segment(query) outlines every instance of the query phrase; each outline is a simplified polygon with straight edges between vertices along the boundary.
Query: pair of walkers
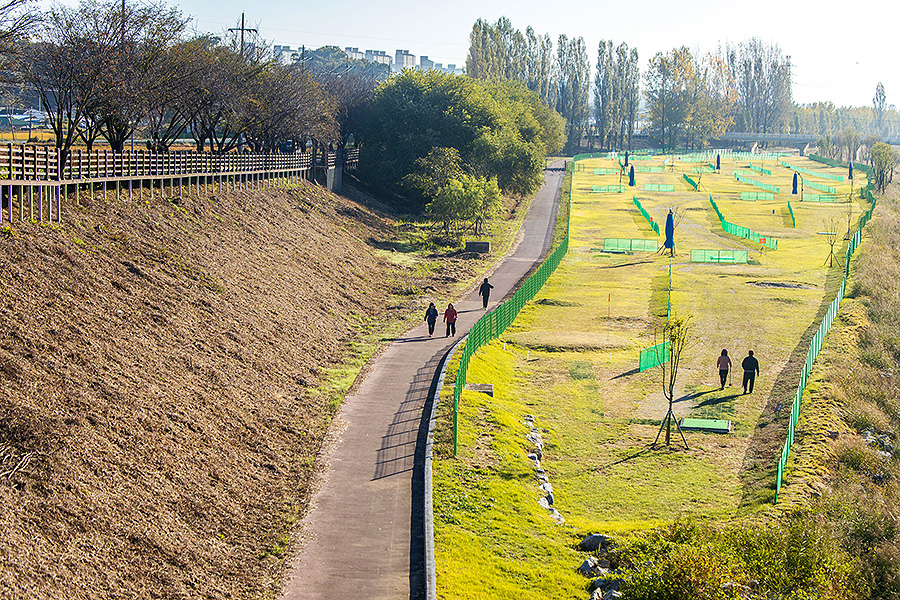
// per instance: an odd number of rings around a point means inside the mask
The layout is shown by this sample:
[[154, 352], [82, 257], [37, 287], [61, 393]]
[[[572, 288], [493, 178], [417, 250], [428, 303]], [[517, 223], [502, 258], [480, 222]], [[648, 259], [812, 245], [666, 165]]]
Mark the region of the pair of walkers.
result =
[[[754, 356], [754, 352], [750, 350], [747, 357], [744, 358], [741, 364], [743, 371], [743, 394], [752, 393], [756, 377], [759, 373], [759, 365], [758, 361]], [[732, 363], [726, 349], [723, 349], [717, 360], [717, 367], [719, 371], [721, 387], [723, 390], [732, 367]]]
[[[451, 302], [444, 311], [443, 320], [446, 324], [446, 337], [455, 336], [456, 332], [456, 322], [458, 317], [458, 313]], [[431, 302], [425, 314], [425, 320], [428, 325], [429, 337], [433, 337], [434, 332], [439, 314], [433, 301]]]
[[[456, 324], [458, 313], [451, 302], [444, 312], [443, 320], [446, 324], [446, 337], [455, 336], [456, 332]], [[425, 320], [428, 325], [429, 337], [433, 337], [438, 315], [439, 314], [434, 303], [431, 302], [425, 314]], [[479, 294], [482, 298], [483, 302], [483, 309], [486, 309], [489, 302], [490, 291], [494, 287], [488, 282], [488, 278], [485, 278], [479, 289]]]

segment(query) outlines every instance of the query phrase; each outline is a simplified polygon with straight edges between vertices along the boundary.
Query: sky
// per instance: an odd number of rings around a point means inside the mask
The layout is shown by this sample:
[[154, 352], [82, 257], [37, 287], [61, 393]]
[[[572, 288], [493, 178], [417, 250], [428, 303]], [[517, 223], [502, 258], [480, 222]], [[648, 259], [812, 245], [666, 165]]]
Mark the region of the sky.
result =
[[871, 106], [877, 82], [884, 84], [888, 104], [900, 104], [900, 70], [895, 62], [898, 10], [883, 0], [860, 0], [842, 3], [789, 0], [755, 0], [751, 2], [709, 2], [695, 4], [658, 0], [599, 0], [578, 2], [455, 0], [440, 2], [425, 0], [342, 0], [306, 2], [271, 0], [257, 4], [227, 0], [167, 0], [192, 19], [191, 27], [201, 32], [220, 32], [239, 23], [244, 10], [247, 27], [255, 27], [269, 43], [316, 48], [325, 45], [383, 50], [392, 56], [398, 47], [444, 64], [464, 66], [472, 24], [480, 18], [493, 22], [505, 15], [516, 29], [524, 31], [530, 24], [538, 35], [549, 33], [554, 43], [560, 34], [584, 38], [594, 70], [599, 40], [610, 39], [617, 45], [622, 42], [638, 50], [643, 68], [653, 55], [683, 45], [704, 53], [754, 37], [778, 44], [784, 55], [791, 56], [794, 99], [798, 104], [829, 100], [837, 106]]

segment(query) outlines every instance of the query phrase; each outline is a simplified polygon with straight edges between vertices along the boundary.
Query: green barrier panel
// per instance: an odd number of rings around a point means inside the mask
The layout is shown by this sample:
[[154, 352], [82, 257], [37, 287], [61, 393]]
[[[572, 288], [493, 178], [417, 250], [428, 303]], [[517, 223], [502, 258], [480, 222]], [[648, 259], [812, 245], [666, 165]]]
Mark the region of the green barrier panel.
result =
[[[849, 163], [823, 157], [816, 154], [813, 154], [808, 156], [813, 161], [821, 163], [831, 167], [838, 167], [848, 169]], [[864, 163], [854, 162], [853, 165], [855, 171], [861, 171], [865, 173], [870, 181], [874, 178], [872, 167]], [[808, 173], [834, 179], [838, 181], [844, 181], [843, 176], [815, 173], [811, 171]]]
[[638, 208], [642, 215], [647, 220], [654, 232], [658, 235], [660, 234], [658, 225], [644, 208], [637, 198], [633, 196], [633, 202]]
[[697, 192], [698, 188], [698, 184], [690, 177], [686, 174], [682, 174], [684, 180], [696, 190]]
[[616, 184], [617, 185], [592, 185], [592, 193], [605, 193], [616, 192], [620, 193], [624, 191], [625, 186]]
[[725, 220], [720, 210], [710, 194], [709, 199], [716, 213], [720, 220], [723, 230], [727, 233], [750, 240], [761, 245], [763, 245], [773, 250], [777, 249], [778, 240], [770, 236], [764, 236], [745, 227], [733, 224]]
[[810, 187], [817, 190], [831, 194], [835, 194], [836, 190], [834, 187], [807, 180], [804, 180], [804, 187]]
[[[872, 191], [873, 186], [870, 179], [869, 185], [864, 189], [864, 195], [871, 204], [868, 210], [860, 217], [856, 231], [848, 244], [846, 255], [843, 279], [836, 296], [829, 306], [828, 310], [811, 342], [799, 380], [796, 392], [792, 404], [786, 440], [777, 464], [775, 503], [782, 486], [799, 416], [804, 390], [813, 366], [823, 345], [826, 336], [838, 312], [840, 304], [844, 296], [849, 275], [850, 262], [861, 240], [862, 229], [871, 218], [877, 203], [876, 199]], [[830, 166], [843, 166], [839, 164]]]
[[792, 227], [796, 228], [796, 222], [795, 218], [790, 201], [788, 201], [787, 204], [791, 218], [792, 222]]
[[703, 165], [703, 166], [691, 168], [691, 172], [701, 174], [710, 173], [715, 171], [714, 167], [711, 168], [707, 165]]
[[655, 345], [641, 351], [639, 359], [639, 371], [644, 371], [659, 365], [670, 360], [670, 342], [666, 342]]
[[638, 166], [636, 170], [643, 173], [660, 173], [664, 172], [663, 167], [661, 166]]
[[771, 170], [767, 169], [757, 166], [753, 165], [752, 162], [749, 165], [752, 170], [761, 174], [767, 175], [771, 176], [772, 174]]
[[732, 173], [735, 179], [739, 181], [741, 176], [749, 176], [753, 174], [753, 172], [745, 169], [733, 169]]
[[709, 168], [710, 166], [711, 172], [713, 172], [717, 169], [716, 168], [715, 164], [711, 163], [708, 163]]
[[671, 184], [644, 184], [643, 190], [647, 191], [670, 192], [675, 192], [675, 186]]
[[752, 178], [742, 175], [734, 174], [735, 178], [742, 183], [749, 184], [774, 193], [780, 193], [780, 189], [776, 186], [769, 184], [764, 183]]
[[[797, 167], [784, 160], [780, 164], [783, 166], [803, 174], [822, 179], [828, 179], [832, 181], [844, 181], [844, 175], [835, 175], [831, 173], [823, 173], [820, 171], [812, 171], [809, 169], [805, 169], [802, 167]], [[836, 167], [842, 165], [825, 163], [826, 164], [831, 167]], [[817, 160], [814, 155], [810, 155], [810, 160]], [[853, 168], [855, 169], [859, 163], [853, 163]], [[822, 163], [826, 161], [818, 161]], [[832, 161], [836, 163], [839, 161]]]
[[611, 168], [593, 168], [593, 175], [618, 175], [620, 172], [620, 170]]
[[804, 202], [822, 202], [835, 203], [839, 201], [838, 197], [833, 195], [827, 194], [808, 194], [804, 193], [801, 199]]
[[748, 200], [752, 201], [759, 200], [774, 200], [775, 196], [773, 193], [763, 192], [741, 192], [740, 195], [741, 200]]
[[633, 239], [611, 238], [605, 238], [603, 250], [611, 252], [632, 252], [636, 251], [649, 252], [656, 252], [658, 249], [658, 241], [650, 239]]
[[748, 263], [748, 251], [744, 250], [717, 250], [695, 249], [691, 251], [690, 258], [691, 262], [731, 263]]

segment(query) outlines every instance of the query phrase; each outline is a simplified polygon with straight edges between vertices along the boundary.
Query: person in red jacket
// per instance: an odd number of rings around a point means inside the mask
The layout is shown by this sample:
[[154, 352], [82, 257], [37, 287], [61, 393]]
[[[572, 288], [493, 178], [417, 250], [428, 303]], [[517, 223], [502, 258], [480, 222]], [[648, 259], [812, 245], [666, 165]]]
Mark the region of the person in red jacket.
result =
[[444, 313], [443, 320], [447, 323], [446, 330], [446, 337], [456, 334], [456, 322], [458, 313], [451, 303], [450, 303]]

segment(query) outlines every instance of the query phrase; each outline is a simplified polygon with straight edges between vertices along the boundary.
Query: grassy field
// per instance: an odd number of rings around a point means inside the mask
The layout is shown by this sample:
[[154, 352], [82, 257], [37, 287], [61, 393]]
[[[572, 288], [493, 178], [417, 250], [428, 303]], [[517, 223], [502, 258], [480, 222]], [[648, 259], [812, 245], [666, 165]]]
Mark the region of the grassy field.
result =
[[[783, 438], [791, 399], [810, 338], [844, 273], [839, 260], [828, 266], [829, 246], [821, 232], [838, 231], [835, 255], [844, 257], [844, 233], [867, 206], [859, 197], [861, 173], [853, 185], [806, 177], [837, 188], [838, 203], [801, 202], [790, 194], [792, 172], [773, 160], [753, 162], [773, 174], [749, 173], [748, 177], [780, 188], [774, 200], [740, 201], [740, 191], [765, 191], [734, 179], [733, 170], [750, 170], [750, 162], [723, 159], [721, 173], [695, 173], [700, 164], [660, 158], [639, 161], [638, 166], [663, 166], [663, 172], [636, 172], [636, 186], [623, 193], [592, 193], [592, 187], [618, 184], [618, 175], [594, 175], [594, 170], [615, 167], [614, 160], [582, 160], [573, 175], [570, 253], [534, 300], [501, 339], [479, 352], [469, 369], [468, 382], [494, 383], [495, 399], [467, 391], [461, 401], [459, 457], [452, 459], [440, 445], [435, 478], [439, 595], [446, 598], [471, 597], [476, 582], [493, 590], [493, 598], [584, 597], [586, 580], [573, 573], [581, 559], [573, 547], [583, 535], [638, 530], [679, 519], [723, 520], [773, 510], [775, 460]], [[732, 420], [732, 434], [686, 433], [689, 449], [684, 449], [677, 434], [670, 448], [650, 449], [667, 409], [658, 369], [637, 373], [639, 351], [656, 343], [668, 308], [670, 267], [672, 313], [692, 318], [692, 334], [676, 387], [675, 415]], [[604, 238], [658, 239], [631, 199], [633, 194], [661, 226], [669, 209], [677, 214], [675, 258], [652, 252], [617, 254], [602, 252]], [[566, 523], [558, 526], [537, 503], [542, 496], [531, 462], [527, 458], [525, 414], [534, 414], [545, 443], [542, 465], [553, 487], [555, 504]], [[712, 195], [727, 221], [778, 239], [778, 250], [762, 249], [759, 244], [724, 233], [709, 200]], [[691, 249], [749, 251], [748, 264], [690, 263]], [[752, 394], [741, 395], [739, 363], [751, 348], [759, 359], [762, 371]], [[715, 361], [725, 347], [737, 367], [732, 385], [720, 391]], [[847, 175], [804, 158], [789, 157], [790, 164], [815, 171]], [[675, 192], [643, 192], [647, 183], [675, 185]], [[447, 439], [445, 401], [437, 439]], [[700, 184], [697, 192], [682, 178], [683, 172]], [[796, 221], [794, 228], [786, 202], [790, 199]]]

